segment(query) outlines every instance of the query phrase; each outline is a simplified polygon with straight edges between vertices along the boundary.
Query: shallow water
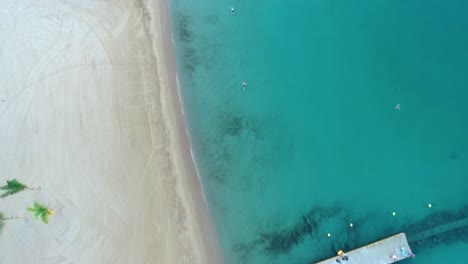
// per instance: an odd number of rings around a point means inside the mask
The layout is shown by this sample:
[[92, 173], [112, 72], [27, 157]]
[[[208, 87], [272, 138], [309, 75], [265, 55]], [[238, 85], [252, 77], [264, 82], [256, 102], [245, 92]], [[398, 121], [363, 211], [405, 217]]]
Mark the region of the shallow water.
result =
[[[468, 1], [398, 1], [366, 0], [351, 1], [328, 0], [258, 1], [170, 0], [171, 12], [181, 88], [196, 159], [227, 263], [308, 263], [332, 256], [340, 248], [347, 250], [401, 231], [407, 232], [409, 239], [419, 232], [468, 216], [468, 135], [468, 34]], [[452, 252], [468, 251], [468, 226], [409, 244], [418, 257], [405, 263], [466, 263]], [[248, 83], [244, 92], [241, 85], [244, 80]], [[235, 7], [235, 15], [230, 14], [230, 7]]]

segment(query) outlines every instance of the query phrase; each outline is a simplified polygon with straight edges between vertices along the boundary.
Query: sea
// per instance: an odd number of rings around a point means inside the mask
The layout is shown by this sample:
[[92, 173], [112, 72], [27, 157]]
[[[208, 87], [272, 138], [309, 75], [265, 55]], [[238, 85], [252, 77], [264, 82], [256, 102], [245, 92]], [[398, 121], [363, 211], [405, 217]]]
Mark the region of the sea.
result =
[[468, 263], [468, 53], [468, 0], [289, 0], [169, 0], [179, 86], [194, 157], [225, 262], [235, 264], [313, 263], [334, 256], [339, 249], [347, 251], [400, 232], [406, 233], [415, 257], [400, 262], [415, 264]]

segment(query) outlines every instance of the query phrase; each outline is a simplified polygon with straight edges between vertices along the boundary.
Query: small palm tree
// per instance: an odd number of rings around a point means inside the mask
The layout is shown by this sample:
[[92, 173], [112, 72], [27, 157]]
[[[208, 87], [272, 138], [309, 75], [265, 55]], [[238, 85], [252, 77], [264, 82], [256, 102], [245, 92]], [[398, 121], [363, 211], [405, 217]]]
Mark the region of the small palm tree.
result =
[[7, 180], [6, 183], [7, 181], [6, 185], [0, 186], [0, 190], [2, 190], [5, 192], [4, 193], [0, 195], [0, 198], [3, 198], [8, 196], [22, 191], [26, 189], [33, 190], [37, 190], [41, 188], [32, 188], [20, 182], [15, 179], [12, 180]]
[[55, 213], [54, 210], [50, 209], [46, 206], [41, 204], [36, 201], [34, 201], [34, 203], [32, 207], [28, 207], [27, 210], [33, 212], [36, 220], [39, 220], [39, 218], [46, 224], [48, 224], [48, 217], [53, 215]]

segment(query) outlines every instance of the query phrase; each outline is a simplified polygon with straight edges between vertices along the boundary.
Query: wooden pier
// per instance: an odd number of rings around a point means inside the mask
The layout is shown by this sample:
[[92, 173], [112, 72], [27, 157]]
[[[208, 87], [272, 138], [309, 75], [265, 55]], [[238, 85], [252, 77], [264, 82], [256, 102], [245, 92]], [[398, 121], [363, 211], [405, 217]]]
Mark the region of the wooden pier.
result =
[[413, 254], [410, 248], [405, 233], [400, 233], [398, 234], [353, 250], [346, 253], [348, 260], [343, 260], [341, 257], [337, 256], [315, 263], [317, 264], [385, 264], [394, 263], [413, 256]]

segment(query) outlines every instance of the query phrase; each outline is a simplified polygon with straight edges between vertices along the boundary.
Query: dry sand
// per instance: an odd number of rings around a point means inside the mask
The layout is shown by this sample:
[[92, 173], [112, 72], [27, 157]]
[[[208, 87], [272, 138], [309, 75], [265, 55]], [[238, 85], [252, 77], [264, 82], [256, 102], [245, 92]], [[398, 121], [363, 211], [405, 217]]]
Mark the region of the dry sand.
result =
[[[26, 216], [23, 220], [8, 221], [0, 237], [0, 263], [219, 263], [220, 259], [207, 211], [202, 199], [200, 186], [194, 173], [176, 92], [173, 55], [171, 50], [166, 3], [153, 0], [144, 3], [132, 0], [0, 0], [0, 156], [1, 180], [16, 178], [32, 186], [42, 186], [41, 192], [28, 191], [0, 200], [0, 209], [7, 216]], [[48, 225], [36, 221], [25, 210], [35, 199], [59, 210]]]

